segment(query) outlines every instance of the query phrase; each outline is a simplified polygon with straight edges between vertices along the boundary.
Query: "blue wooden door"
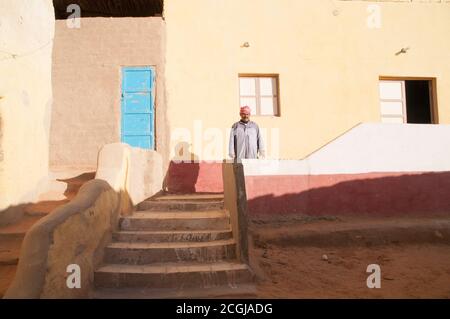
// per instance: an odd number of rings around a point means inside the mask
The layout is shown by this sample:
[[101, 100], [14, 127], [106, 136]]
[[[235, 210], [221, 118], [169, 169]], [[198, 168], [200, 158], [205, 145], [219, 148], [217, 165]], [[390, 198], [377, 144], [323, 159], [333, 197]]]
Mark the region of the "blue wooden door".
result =
[[145, 149], [154, 149], [154, 93], [155, 73], [153, 67], [123, 67], [122, 72], [122, 89], [121, 112], [121, 141], [135, 147], [139, 147]]

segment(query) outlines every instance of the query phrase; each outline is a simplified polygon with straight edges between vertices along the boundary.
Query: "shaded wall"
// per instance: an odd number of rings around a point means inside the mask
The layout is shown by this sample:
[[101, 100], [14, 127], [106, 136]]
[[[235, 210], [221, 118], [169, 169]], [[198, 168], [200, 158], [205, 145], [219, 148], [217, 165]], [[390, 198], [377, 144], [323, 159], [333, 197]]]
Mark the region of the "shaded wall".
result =
[[[54, 32], [54, 12], [51, 0], [15, 0], [13, 1], [0, 1], [0, 155], [0, 223], [13, 220], [21, 214], [20, 210], [15, 211], [18, 205], [35, 200], [42, 185], [46, 183], [48, 172], [49, 132], [52, 101], [51, 72], [51, 60]], [[8, 211], [4, 210], [9, 207]]]
[[65, 20], [56, 21], [55, 45], [53, 55], [53, 80], [54, 98], [50, 142], [50, 163], [52, 167], [71, 166], [96, 168], [98, 151], [105, 144], [120, 142], [121, 82], [121, 67], [139, 65], [156, 67], [156, 85], [155, 113], [156, 123], [156, 150], [164, 156], [167, 142], [166, 133], [167, 128], [164, 92], [164, 46], [165, 36], [164, 21], [158, 17], [132, 18], [81, 18], [81, 29], [69, 29]]
[[273, 217], [284, 215], [296, 214], [312, 216], [341, 216], [345, 215], [364, 216], [423, 216], [450, 215], [450, 172], [428, 173], [412, 173], [379, 173], [355, 174], [272, 176], [246, 176], [245, 181], [247, 194], [249, 214], [254, 217], [261, 215], [269, 215]]
[[200, 162], [188, 162], [170, 161], [164, 180], [163, 187], [164, 190], [171, 193], [177, 193], [186, 194], [198, 192], [203, 193], [222, 193], [224, 190], [222, 172], [222, 163]]

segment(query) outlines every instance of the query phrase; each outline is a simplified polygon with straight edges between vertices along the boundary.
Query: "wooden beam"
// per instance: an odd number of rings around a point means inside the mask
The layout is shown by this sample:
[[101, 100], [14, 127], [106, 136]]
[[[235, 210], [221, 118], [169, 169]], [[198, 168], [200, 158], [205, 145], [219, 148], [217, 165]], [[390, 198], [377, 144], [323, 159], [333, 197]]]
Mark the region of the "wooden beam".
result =
[[90, 0], [53, 0], [57, 18], [64, 18], [69, 15], [66, 11], [67, 6], [71, 4], [78, 4], [81, 9], [82, 16], [148, 16], [161, 15], [163, 10], [163, 0], [100, 0], [94, 1]]

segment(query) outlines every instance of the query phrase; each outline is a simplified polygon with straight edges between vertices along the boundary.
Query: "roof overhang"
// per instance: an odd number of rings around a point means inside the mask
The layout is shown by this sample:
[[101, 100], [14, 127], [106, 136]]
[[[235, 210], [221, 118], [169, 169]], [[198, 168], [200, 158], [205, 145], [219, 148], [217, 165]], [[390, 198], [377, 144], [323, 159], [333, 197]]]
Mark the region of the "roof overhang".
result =
[[67, 12], [67, 9], [70, 4], [76, 4], [80, 6], [81, 10], [81, 17], [93, 17], [97, 16], [108, 17], [133, 17], [156, 16], [162, 16], [163, 10], [163, 4], [164, 0], [52, 0], [55, 8], [55, 14], [57, 19], [65, 19], [74, 12]]

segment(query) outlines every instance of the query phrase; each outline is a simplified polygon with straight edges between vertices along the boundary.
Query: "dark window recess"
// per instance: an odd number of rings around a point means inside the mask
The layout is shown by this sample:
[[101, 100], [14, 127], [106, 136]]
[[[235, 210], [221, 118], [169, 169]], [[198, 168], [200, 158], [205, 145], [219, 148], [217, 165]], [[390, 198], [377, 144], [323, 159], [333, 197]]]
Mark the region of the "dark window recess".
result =
[[432, 123], [431, 102], [430, 97], [430, 87], [431, 83], [430, 81], [416, 80], [409, 80], [405, 82], [406, 99], [407, 111], [407, 123], [411, 123], [430, 124]]
[[81, 12], [81, 17], [137, 17], [162, 16], [164, 0], [53, 0], [56, 19], [65, 19], [70, 16], [73, 12], [67, 13], [67, 7], [71, 4], [76, 4], [80, 6]]

